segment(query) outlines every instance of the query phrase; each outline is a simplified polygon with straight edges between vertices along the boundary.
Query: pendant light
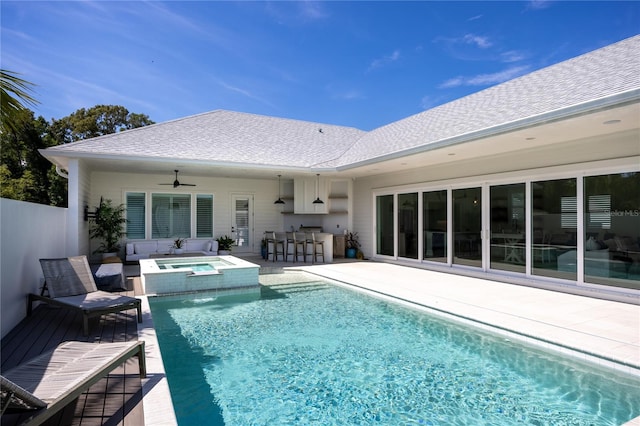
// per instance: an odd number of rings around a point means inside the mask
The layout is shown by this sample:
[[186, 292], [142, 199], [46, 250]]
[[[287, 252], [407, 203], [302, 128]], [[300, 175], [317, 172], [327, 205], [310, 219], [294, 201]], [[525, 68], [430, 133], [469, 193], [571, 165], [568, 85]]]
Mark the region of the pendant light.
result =
[[316, 200], [313, 201], [313, 204], [324, 204], [324, 202], [320, 199], [318, 195], [319, 187], [319, 174], [317, 174], [316, 187]]
[[279, 195], [278, 199], [273, 203], [275, 204], [285, 204], [285, 203], [281, 198], [281, 187], [280, 182], [281, 176], [279, 173], [278, 178], [278, 185]]

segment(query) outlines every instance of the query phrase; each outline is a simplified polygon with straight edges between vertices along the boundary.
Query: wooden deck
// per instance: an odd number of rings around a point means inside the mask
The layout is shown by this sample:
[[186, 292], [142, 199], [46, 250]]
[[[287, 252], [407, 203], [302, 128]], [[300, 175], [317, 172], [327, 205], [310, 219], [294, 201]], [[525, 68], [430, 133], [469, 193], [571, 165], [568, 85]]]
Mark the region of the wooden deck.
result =
[[[31, 316], [26, 318], [2, 339], [0, 344], [1, 362], [1, 370], [5, 371], [39, 354], [56, 346], [63, 341], [114, 342], [137, 340], [138, 333], [136, 311], [132, 310], [108, 315], [90, 320], [90, 329], [88, 337], [83, 335], [82, 316], [68, 309], [57, 308], [46, 305], [41, 305], [36, 308]], [[93, 386], [89, 390], [44, 424], [49, 425], [80, 425], [85, 426], [108, 425], [145, 425], [142, 401], [142, 387], [137, 358], [132, 358]], [[1, 420], [2, 426], [17, 425], [27, 416], [23, 414], [5, 414]], [[128, 288], [133, 289], [134, 279], [128, 278]], [[130, 296], [135, 295], [134, 290], [121, 293]], [[25, 311], [27, 301], [25, 296]]]

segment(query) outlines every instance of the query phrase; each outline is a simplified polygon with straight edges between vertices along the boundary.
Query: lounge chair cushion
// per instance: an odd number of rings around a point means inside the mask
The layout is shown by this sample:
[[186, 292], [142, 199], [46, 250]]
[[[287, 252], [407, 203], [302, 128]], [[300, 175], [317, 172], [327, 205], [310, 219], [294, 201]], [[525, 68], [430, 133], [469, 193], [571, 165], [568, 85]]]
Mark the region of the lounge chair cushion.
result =
[[85, 256], [77, 256], [67, 258], [68, 261], [59, 261], [59, 259], [40, 259], [40, 261], [50, 297], [55, 298], [78, 295], [93, 292], [98, 290], [96, 285], [90, 268]]
[[3, 413], [8, 409], [37, 410], [32, 418], [37, 417], [35, 424], [39, 424], [73, 400], [132, 356], [138, 356], [140, 377], [146, 377], [144, 342], [136, 341], [98, 344], [85, 342], [70, 341], [63, 343], [57, 347], [5, 372], [0, 377]]

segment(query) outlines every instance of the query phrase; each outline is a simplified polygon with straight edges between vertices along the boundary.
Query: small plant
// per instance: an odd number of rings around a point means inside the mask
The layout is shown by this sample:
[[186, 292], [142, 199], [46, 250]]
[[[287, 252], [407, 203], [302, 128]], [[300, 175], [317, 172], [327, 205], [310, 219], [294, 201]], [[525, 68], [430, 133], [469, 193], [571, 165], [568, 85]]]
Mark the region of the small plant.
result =
[[218, 249], [221, 250], [227, 251], [231, 251], [232, 247], [235, 242], [235, 240], [231, 238], [226, 235], [219, 237], [215, 240], [218, 242]]
[[360, 249], [361, 245], [358, 239], [358, 233], [356, 232], [357, 233], [349, 232], [349, 230], [346, 234], [346, 241], [345, 239], [346, 244], [346, 248]]
[[178, 238], [173, 241], [173, 244], [172, 248], [177, 249], [182, 249], [186, 241], [186, 239], [182, 238]]

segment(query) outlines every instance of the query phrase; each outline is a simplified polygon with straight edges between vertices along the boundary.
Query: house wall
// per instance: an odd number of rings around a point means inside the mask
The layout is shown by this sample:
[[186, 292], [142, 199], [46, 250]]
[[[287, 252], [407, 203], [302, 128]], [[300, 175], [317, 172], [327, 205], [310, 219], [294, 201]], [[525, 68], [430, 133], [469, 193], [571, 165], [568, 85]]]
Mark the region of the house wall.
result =
[[[284, 230], [284, 216], [281, 212], [281, 207], [272, 203], [278, 198], [277, 180], [218, 178], [190, 176], [186, 174], [178, 176], [181, 182], [195, 184], [195, 187], [182, 187], [160, 186], [159, 183], [173, 182], [173, 176], [165, 174], [161, 175], [149, 174], [93, 172], [90, 179], [91, 185], [89, 201], [90, 210], [94, 210], [100, 201], [100, 197], [111, 199], [114, 204], [125, 203], [125, 192], [169, 193], [214, 194], [214, 238], [227, 234], [231, 236], [232, 218], [232, 195], [247, 195], [253, 198], [254, 219], [253, 244], [252, 252], [260, 254], [260, 241], [265, 230]], [[96, 244], [92, 243], [91, 250], [95, 250]]]
[[408, 192], [414, 189], [418, 191], [429, 186], [438, 186], [442, 188], [471, 185], [477, 186], [490, 181], [523, 181], [531, 175], [545, 176], [560, 175], [568, 173], [590, 174], [597, 173], [599, 169], [607, 169], [612, 166], [623, 170], [636, 169], [640, 163], [640, 135], [638, 131], [632, 131], [601, 137], [596, 137], [555, 144], [551, 147], [535, 150], [525, 150], [500, 157], [480, 158], [464, 161], [415, 168], [396, 173], [375, 175], [355, 180], [353, 190], [353, 230], [358, 232], [365, 256], [373, 257], [375, 200], [373, 194], [375, 190], [402, 188]]
[[0, 323], [2, 338], [20, 321], [26, 316], [27, 294], [39, 292], [43, 279], [39, 259], [65, 257], [69, 255], [67, 251], [67, 209], [0, 198], [0, 311], [2, 316]]
[[[232, 220], [232, 198], [235, 194], [252, 196], [254, 216], [253, 244], [251, 253], [260, 254], [260, 242], [265, 231], [290, 231], [292, 227], [297, 230], [301, 226], [320, 226], [328, 233], [341, 234], [351, 225], [350, 219], [352, 184], [350, 179], [329, 180], [330, 183], [335, 181], [335, 195], [348, 197], [334, 200], [335, 206], [342, 212], [338, 214], [293, 214], [293, 180], [283, 180], [280, 194], [285, 200], [285, 205], [277, 205], [273, 203], [278, 197], [279, 193], [277, 180], [200, 177], [180, 173], [180, 182], [195, 184], [195, 187], [180, 187], [175, 189], [171, 186], [162, 186], [158, 184], [173, 182], [173, 177], [169, 175], [101, 172], [86, 173], [88, 186], [83, 180], [79, 188], [87, 193], [85, 198], [91, 212], [99, 205], [100, 198], [109, 199], [116, 205], [125, 203], [125, 196], [127, 192], [212, 194], [214, 195], [214, 238], [227, 234], [231, 236]], [[83, 253], [90, 254], [97, 248], [98, 242], [90, 242], [88, 238], [88, 227], [83, 227], [80, 231], [80, 244], [84, 249]], [[326, 203], [332, 202], [327, 195]]]
[[[623, 286], [600, 285], [595, 282], [583, 282], [581, 278], [574, 282], [540, 276], [535, 274], [514, 273], [477, 267], [469, 267], [409, 259], [375, 255], [375, 194], [392, 194], [472, 187], [484, 187], [487, 191], [491, 186], [531, 181], [576, 178], [578, 183], [577, 193], [582, 192], [582, 177], [631, 172], [640, 172], [640, 135], [636, 131], [605, 138], [595, 138], [570, 143], [574, 150], [567, 150], [565, 145], [555, 150], [550, 150], [544, 154], [524, 152], [518, 155], [496, 159], [481, 158], [471, 161], [416, 168], [399, 173], [373, 176], [357, 179], [354, 186], [354, 230], [359, 233], [362, 249], [366, 257], [475, 276], [568, 292], [606, 298], [628, 302], [630, 295], [637, 294], [637, 290]], [[577, 260], [577, 276], [581, 277], [586, 264]], [[578, 241], [577, 253], [579, 257], [583, 252], [582, 243]], [[617, 225], [622, 227], [624, 218], [616, 218]], [[598, 160], [598, 156], [615, 158]], [[590, 161], [574, 161], [584, 157]], [[585, 269], [585, 274], [594, 275]], [[578, 216], [579, 223], [584, 219]]]

